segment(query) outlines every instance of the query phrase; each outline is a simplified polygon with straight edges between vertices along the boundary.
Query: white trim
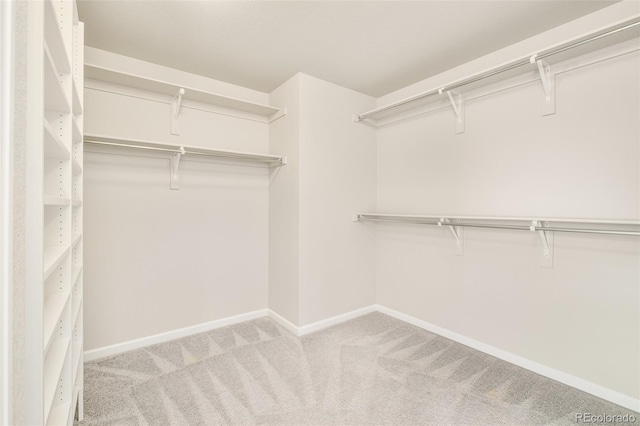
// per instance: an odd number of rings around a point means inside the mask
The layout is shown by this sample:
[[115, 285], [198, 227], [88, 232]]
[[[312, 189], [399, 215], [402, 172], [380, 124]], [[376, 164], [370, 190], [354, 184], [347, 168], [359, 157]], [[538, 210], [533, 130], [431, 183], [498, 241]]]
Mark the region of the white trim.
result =
[[383, 306], [378, 305], [377, 310], [382, 313], [424, 329], [462, 344], [541, 375], [614, 403], [631, 410], [640, 412], [640, 400], [631, 397], [586, 380], [549, 367], [498, 348], [478, 341], [449, 330]]
[[330, 327], [344, 322], [375, 311], [377, 310], [377, 305], [372, 305], [332, 317], [303, 326], [298, 327], [298, 335], [301, 336], [305, 335]]
[[12, 424], [12, 366], [11, 362], [12, 344], [12, 283], [13, 279], [12, 262], [12, 238], [13, 230], [12, 222], [13, 200], [12, 190], [13, 160], [12, 140], [13, 118], [13, 67], [12, 63], [13, 53], [13, 2], [1, 2], [0, 7], [0, 73], [0, 131], [0, 233], [2, 237], [0, 241], [0, 413], [0, 424], [7, 425]]
[[84, 352], [84, 361], [86, 362], [94, 360], [159, 343], [165, 342], [187, 336], [231, 325], [250, 320], [267, 316], [268, 314], [268, 309], [262, 309], [204, 323], [199, 324], [149, 336], [87, 351]]
[[274, 311], [269, 309], [268, 312], [268, 316], [277, 323], [290, 332], [296, 336], [300, 336], [298, 327]]

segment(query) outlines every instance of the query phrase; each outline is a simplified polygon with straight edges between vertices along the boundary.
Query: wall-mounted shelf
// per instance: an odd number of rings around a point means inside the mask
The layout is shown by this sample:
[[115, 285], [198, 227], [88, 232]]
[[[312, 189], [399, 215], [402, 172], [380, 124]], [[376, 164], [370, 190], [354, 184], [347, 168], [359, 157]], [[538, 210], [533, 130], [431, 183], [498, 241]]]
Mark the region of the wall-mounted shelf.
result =
[[44, 324], [43, 333], [43, 345], [45, 349], [45, 353], [48, 351], [52, 341], [55, 329], [58, 324], [60, 319], [69, 299], [70, 295], [70, 291], [61, 291], [63, 292], [54, 293], [47, 298], [45, 302], [44, 315], [43, 319]]
[[67, 206], [71, 203], [69, 198], [60, 197], [51, 195], [44, 195], [43, 198], [43, 204], [46, 206]]
[[553, 232], [631, 236], [640, 237], [640, 220], [632, 220], [584, 219], [574, 218], [549, 218], [542, 217], [534, 218], [512, 217], [464, 216], [434, 215], [403, 215], [376, 213], [359, 213], [353, 218], [353, 222], [370, 222], [420, 225], [444, 227], [450, 230], [455, 240], [455, 253], [461, 256], [464, 246], [464, 228], [476, 228], [527, 231], [537, 233], [540, 239], [542, 247], [542, 267], [553, 267]]
[[45, 248], [43, 255], [44, 280], [46, 280], [65, 257], [69, 251], [69, 246], [50, 246]]
[[72, 161], [72, 169], [73, 175], [78, 175], [82, 173], [82, 167], [79, 163], [76, 158], [73, 158]]
[[45, 109], [62, 113], [69, 113], [71, 110], [69, 100], [59, 79], [59, 74], [55, 67], [51, 54], [45, 45], [45, 55], [44, 74], [46, 87], [50, 89], [45, 92]]
[[79, 115], [83, 113], [83, 108], [82, 103], [80, 97], [80, 92], [78, 87], [78, 83], [74, 77], [72, 80], [72, 96], [73, 102], [72, 107], [74, 116], [75, 115]]
[[55, 68], [60, 72], [66, 74], [71, 72], [70, 62], [67, 49], [66, 49], [62, 32], [59, 24], [59, 20], [53, 4], [53, 0], [44, 0], [44, 15], [45, 43], [46, 49], [50, 51], [50, 57], [52, 57], [55, 64]]
[[208, 148], [184, 145], [177, 145], [133, 139], [114, 138], [98, 135], [86, 134], [84, 140], [85, 144], [99, 145], [109, 147], [144, 150], [162, 153], [171, 153], [171, 189], [179, 189], [179, 168], [182, 158], [191, 156], [210, 157], [218, 158], [246, 163], [261, 164], [269, 166], [282, 166], [286, 164], [286, 157], [264, 154], [235, 151], [212, 149]]
[[85, 64], [85, 78], [101, 81], [151, 92], [158, 93], [174, 97], [179, 93], [180, 89], [185, 89], [181, 97], [184, 100], [190, 100], [262, 116], [272, 120], [279, 116], [280, 109], [275, 107], [205, 91], [186, 86], [140, 76], [111, 69], [92, 64]]
[[82, 132], [80, 128], [80, 125], [78, 116], [74, 115], [72, 121], [72, 139], [74, 143], [81, 142], [82, 140]]
[[63, 160], [68, 160], [70, 157], [70, 152], [65, 146], [61, 139], [56, 135], [51, 127], [45, 119], [43, 123], [44, 131], [44, 154], [45, 158], [53, 158]]
[[607, 29], [543, 50], [496, 67], [438, 87], [398, 101], [354, 116], [354, 122], [366, 122], [375, 125], [381, 120], [418, 108], [435, 103], [445, 103], [450, 104], [457, 118], [456, 127], [459, 134], [458, 128], [464, 125], [464, 119], [460, 113], [464, 106], [464, 96], [458, 91], [463, 88], [468, 91], [528, 72], [535, 72], [539, 74], [539, 79], [544, 91], [543, 103], [543, 115], [553, 114], [555, 110], [555, 103], [553, 99], [554, 76], [546, 59], [552, 60], [556, 63], [635, 38], [640, 37], [640, 22], [637, 18]]
[[[51, 412], [58, 383], [62, 373], [64, 364], [70, 347], [71, 338], [62, 338], [54, 340], [49, 349], [45, 358], [44, 396], [45, 408], [45, 413], [51, 413]], [[46, 415], [47, 419], [50, 415]]]

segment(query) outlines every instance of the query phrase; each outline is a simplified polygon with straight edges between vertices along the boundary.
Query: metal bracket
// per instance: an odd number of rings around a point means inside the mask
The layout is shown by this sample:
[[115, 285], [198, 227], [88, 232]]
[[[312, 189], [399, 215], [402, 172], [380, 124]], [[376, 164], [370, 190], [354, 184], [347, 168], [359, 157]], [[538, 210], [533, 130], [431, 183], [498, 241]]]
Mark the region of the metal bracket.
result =
[[175, 153], [171, 158], [171, 169], [170, 184], [170, 188], [175, 190], [180, 189], [180, 179], [179, 168], [182, 156], [186, 154], [184, 147], [180, 147], [180, 153]]
[[542, 248], [542, 257], [541, 266], [547, 268], [553, 268], [553, 258], [554, 260], [553, 251], [553, 233], [542, 230], [550, 225], [547, 221], [541, 224], [541, 222], [533, 220], [529, 230], [537, 232], [541, 242]]
[[185, 93], [185, 89], [181, 87], [173, 98], [171, 102], [170, 132], [174, 135], [180, 135], [179, 117], [182, 104], [182, 98]]
[[530, 59], [531, 64], [536, 63], [540, 79], [544, 93], [542, 112], [543, 116], [555, 114], [555, 76], [551, 72], [550, 66], [546, 61], [537, 59], [537, 55], [533, 55]]
[[[439, 222], [438, 221], [438, 226], [447, 226], [451, 232], [454, 237], [456, 242], [455, 247], [454, 253], [459, 256], [462, 256], [464, 252], [464, 229], [461, 227], [457, 227], [453, 225], [455, 224], [450, 224], [449, 219], [445, 218], [441, 218]], [[459, 218], [457, 221], [459, 222]]]
[[[465, 107], [463, 98], [461, 94], [454, 91], [450, 90], [446, 92], [455, 115], [455, 133], [457, 134], [464, 133], [465, 129]], [[439, 93], [442, 94], [444, 90], [444, 88], [439, 89]]]

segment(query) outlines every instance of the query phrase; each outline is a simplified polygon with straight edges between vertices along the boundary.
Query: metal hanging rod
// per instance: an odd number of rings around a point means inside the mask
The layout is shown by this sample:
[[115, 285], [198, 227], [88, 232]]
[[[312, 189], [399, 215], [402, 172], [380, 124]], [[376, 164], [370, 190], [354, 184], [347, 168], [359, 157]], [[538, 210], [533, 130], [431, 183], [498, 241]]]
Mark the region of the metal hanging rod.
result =
[[[382, 215], [366, 214], [358, 214], [356, 218], [359, 221], [396, 223], [415, 224], [433, 226], [463, 227], [478, 228], [501, 229], [544, 232], [551, 231], [556, 232], [577, 233], [600, 234], [635, 236], [640, 236], [640, 231], [604, 229], [593, 229], [539, 226], [539, 222], [548, 222], [553, 220], [543, 219], [537, 220], [506, 218], [501, 219], [497, 218], [476, 218], [477, 220], [506, 221], [528, 221], [532, 225], [511, 225], [458, 222], [461, 218], [443, 217], [436, 219], [431, 217], [405, 216]], [[633, 225], [638, 226], [640, 223], [630, 221], [626, 222], [619, 222], [613, 221], [609, 222], [601, 221], [577, 220], [575, 221], [561, 220], [566, 223], [594, 223], [614, 225]]]
[[244, 161], [250, 161], [271, 164], [286, 165], [286, 158], [278, 156], [231, 151], [181, 146], [159, 146], [159, 143], [142, 141], [128, 140], [120, 140], [98, 136], [91, 136], [87, 135], [83, 142], [98, 145], [102, 145], [147, 150], [173, 153], [183, 155], [194, 155], [224, 158], [236, 159]]
[[455, 89], [506, 72], [531, 63], [531, 59], [535, 57], [537, 61], [566, 51], [610, 36], [638, 26], [640, 25], [640, 20], [625, 25], [597, 35], [576, 42], [525, 58], [516, 61], [509, 64], [444, 86], [440, 88], [425, 92], [389, 105], [372, 110], [355, 116], [355, 121], [362, 121], [375, 115], [389, 111], [426, 98], [431, 96]]

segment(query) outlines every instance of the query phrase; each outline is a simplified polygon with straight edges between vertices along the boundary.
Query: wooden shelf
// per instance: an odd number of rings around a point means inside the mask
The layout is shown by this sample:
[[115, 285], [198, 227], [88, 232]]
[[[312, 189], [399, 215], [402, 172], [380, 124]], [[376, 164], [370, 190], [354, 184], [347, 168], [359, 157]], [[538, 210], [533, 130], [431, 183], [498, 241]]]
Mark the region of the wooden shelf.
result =
[[58, 112], [65, 114], [71, 112], [71, 106], [59, 79], [59, 75], [55, 67], [51, 54], [45, 44], [44, 78], [45, 88], [44, 98], [45, 100], [45, 109]]
[[185, 88], [185, 93], [182, 99], [195, 101], [268, 117], [272, 116], [278, 113], [281, 109], [275, 107], [235, 98], [176, 84], [122, 72], [91, 64], [85, 64], [85, 78], [97, 80], [134, 88], [141, 90], [173, 96], [177, 93], [180, 88]]
[[69, 252], [69, 246], [50, 246], [44, 248], [43, 260], [44, 268], [44, 280], [46, 280], [65, 257]]
[[44, 14], [45, 40], [46, 45], [51, 53], [51, 55], [55, 62], [55, 66], [58, 71], [64, 74], [67, 74], [71, 72], [71, 67], [68, 52], [66, 48], [59, 22], [59, 20], [52, 1], [50, 0], [45, 0]]
[[69, 353], [71, 338], [62, 338], [53, 341], [45, 358], [44, 369], [44, 392], [45, 414], [51, 413], [53, 402], [65, 361]]
[[70, 297], [70, 291], [64, 291], [62, 292], [55, 293], [46, 298], [43, 319], [43, 342], [44, 352], [47, 353], [53, 340], [54, 332], [64, 310]]
[[43, 198], [43, 204], [46, 206], [67, 206], [69, 205], [71, 201], [69, 198], [61, 197], [50, 195], [44, 195]]
[[54, 131], [45, 119], [43, 123], [44, 131], [44, 158], [51, 158], [63, 160], [68, 160], [71, 156], [69, 151], [62, 141]]

